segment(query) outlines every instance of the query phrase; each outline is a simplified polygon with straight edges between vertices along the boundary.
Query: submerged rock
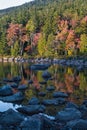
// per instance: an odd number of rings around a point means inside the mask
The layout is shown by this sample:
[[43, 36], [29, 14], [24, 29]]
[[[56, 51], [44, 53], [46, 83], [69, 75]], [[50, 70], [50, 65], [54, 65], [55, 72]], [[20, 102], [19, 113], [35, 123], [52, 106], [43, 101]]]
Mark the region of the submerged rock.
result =
[[53, 99], [46, 99], [42, 101], [42, 104], [47, 105], [59, 105], [59, 102], [57, 100]]
[[28, 87], [24, 84], [18, 86], [18, 90], [26, 90]]
[[68, 108], [74, 108], [79, 109], [78, 105], [77, 105], [72, 102], [68, 102], [65, 107]]
[[28, 81], [29, 84], [33, 84], [33, 81], [31, 80]]
[[63, 97], [63, 98], [67, 98], [68, 96], [69, 95], [63, 92], [57, 91], [59, 92], [54, 92], [53, 95], [54, 98]]
[[18, 88], [18, 84], [16, 83], [12, 83], [9, 85], [13, 88]]
[[82, 104], [86, 106], [87, 106], [87, 100], [84, 100]]
[[83, 104], [83, 105], [80, 106], [80, 110], [82, 114], [82, 118], [85, 119], [87, 119], [87, 106]]
[[38, 82], [42, 85], [44, 85], [48, 83], [45, 81], [42, 81]]
[[16, 82], [22, 81], [21, 80], [21, 76], [15, 76], [14, 78], [13, 76], [13, 81]]
[[11, 89], [10, 85], [6, 85], [1, 88], [0, 89], [0, 96], [5, 96], [12, 95], [13, 94], [12, 87]]
[[42, 97], [44, 97], [46, 94], [46, 92], [39, 92], [38, 95]]
[[18, 92], [14, 94], [13, 95], [4, 97], [0, 97], [0, 101], [1, 100], [5, 102], [15, 102], [22, 101], [24, 98], [23, 94], [20, 92]]
[[35, 64], [30, 67], [32, 71], [33, 70], [44, 70], [49, 69], [47, 68], [51, 65], [49, 64]]
[[53, 86], [49, 86], [46, 88], [48, 91], [52, 91], [55, 90], [55, 87]]
[[51, 78], [51, 73], [47, 71], [44, 71], [42, 75], [42, 76], [44, 79], [48, 79]]
[[28, 104], [31, 105], [36, 105], [40, 103], [39, 99], [35, 97], [33, 97], [29, 100]]
[[58, 105], [63, 104], [67, 101], [63, 98], [58, 98], [56, 99], [46, 99], [41, 102], [45, 105]]
[[6, 82], [13, 82], [13, 79], [4, 78], [3, 81]]

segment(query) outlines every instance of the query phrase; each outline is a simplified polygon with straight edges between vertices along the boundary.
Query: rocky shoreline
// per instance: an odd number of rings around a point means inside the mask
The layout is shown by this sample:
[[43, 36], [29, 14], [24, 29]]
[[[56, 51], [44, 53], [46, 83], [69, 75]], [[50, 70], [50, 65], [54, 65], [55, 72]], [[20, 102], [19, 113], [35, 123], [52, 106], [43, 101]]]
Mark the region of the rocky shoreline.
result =
[[62, 59], [52, 58], [54, 59], [46, 58], [34, 58], [36, 59], [32, 58], [28, 59], [29, 58], [18, 57], [14, 57], [16, 58], [12, 57], [8, 58], [4, 57], [2, 58], [0, 58], [0, 62], [22, 62], [20, 63], [26, 62], [39, 63], [39, 64], [42, 63], [59, 64], [60, 65], [69, 66], [73, 67], [74, 66], [80, 69], [84, 67], [87, 68], [87, 58], [74, 58]]
[[77, 106], [77, 105], [71, 102], [68, 102], [63, 110], [59, 111], [55, 116], [52, 116], [45, 114], [45, 110], [46, 108], [45, 106], [40, 104], [38, 105], [29, 105], [20, 107], [15, 110], [11, 109], [8, 109], [8, 110], [4, 112], [0, 112], [0, 130], [86, 130], [87, 128], [87, 101], [84, 101], [82, 105], [81, 106]]

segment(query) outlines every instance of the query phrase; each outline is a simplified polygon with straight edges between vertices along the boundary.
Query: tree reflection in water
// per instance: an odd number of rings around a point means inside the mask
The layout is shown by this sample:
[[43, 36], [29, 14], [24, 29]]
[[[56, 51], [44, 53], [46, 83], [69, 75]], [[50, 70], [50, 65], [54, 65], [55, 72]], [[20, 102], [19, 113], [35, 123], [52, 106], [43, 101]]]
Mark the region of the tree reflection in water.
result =
[[[29, 86], [28, 91], [27, 89], [25, 93], [26, 95], [26, 99], [28, 99], [33, 96], [38, 96], [38, 92], [42, 91], [45, 92], [46, 92], [46, 87], [52, 85], [56, 87], [56, 90], [54, 91], [62, 91], [67, 93], [71, 96], [70, 97], [69, 99], [74, 101], [76, 102], [80, 102], [85, 98], [87, 98], [87, 69], [82, 70], [84, 71], [79, 71], [74, 68], [61, 66], [54, 64], [56, 65], [51, 65], [49, 69], [48, 67], [48, 71], [52, 74], [52, 79], [47, 81], [47, 84], [40, 85], [42, 84], [38, 83], [45, 80], [42, 77], [42, 75], [43, 71], [33, 71], [30, 69], [30, 65], [32, 64], [26, 63], [0, 63], [0, 80], [2, 80], [4, 78], [12, 79], [12, 77], [19, 76], [23, 77], [22, 78], [20, 84], [25, 84]], [[48, 97], [52, 98], [52, 94], [47, 93], [46, 97], [44, 98], [48, 98]], [[31, 84], [29, 84], [30, 79], [31, 80], [34, 82]], [[78, 100], [79, 99], [81, 100]]]

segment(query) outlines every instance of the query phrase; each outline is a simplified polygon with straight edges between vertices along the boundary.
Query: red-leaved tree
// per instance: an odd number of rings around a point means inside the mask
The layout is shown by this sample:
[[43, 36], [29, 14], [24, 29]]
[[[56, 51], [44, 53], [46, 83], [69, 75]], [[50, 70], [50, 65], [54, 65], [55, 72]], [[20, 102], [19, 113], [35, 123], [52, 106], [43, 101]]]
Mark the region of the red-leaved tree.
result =
[[23, 55], [24, 46], [25, 42], [28, 42], [29, 38], [27, 34], [26, 33], [26, 29], [20, 24], [15, 24], [11, 23], [9, 26], [9, 28], [7, 30], [7, 37], [8, 45], [12, 47], [13, 48], [14, 48], [15, 42], [18, 41], [19, 45], [20, 49], [19, 47], [20, 53], [20, 55]]

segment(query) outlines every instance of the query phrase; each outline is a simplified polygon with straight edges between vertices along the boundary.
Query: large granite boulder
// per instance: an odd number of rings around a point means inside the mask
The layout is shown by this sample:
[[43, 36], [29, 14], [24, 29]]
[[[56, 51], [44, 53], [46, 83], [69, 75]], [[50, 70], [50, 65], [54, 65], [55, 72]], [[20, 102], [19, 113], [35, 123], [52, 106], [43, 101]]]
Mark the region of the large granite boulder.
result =
[[87, 130], [87, 120], [79, 119], [77, 120], [75, 120], [67, 122], [67, 124], [64, 129], [65, 130]]
[[[40, 115], [43, 122], [43, 130], [60, 130], [60, 129], [62, 125], [63, 124], [59, 122], [55, 122], [55, 117], [54, 116], [50, 116], [43, 113], [38, 114]], [[41, 128], [41, 130], [42, 130], [42, 129]]]
[[2, 113], [2, 115], [0, 117], [0, 124], [4, 126], [8, 126], [12, 125], [16, 126], [21, 123], [24, 119], [24, 117], [19, 113], [11, 109], [8, 110]]
[[65, 108], [65, 109], [57, 113], [56, 118], [55, 116], [56, 120], [58, 120], [66, 122], [71, 120], [80, 119], [82, 116], [80, 111], [74, 108]]
[[[43, 130], [54, 130], [53, 127], [55, 126], [54, 122], [55, 118], [42, 113], [38, 114], [41, 115], [41, 119], [43, 120]], [[56, 130], [56, 129], [55, 128], [55, 130]]]
[[24, 130], [45, 130], [43, 128], [43, 124], [42, 120], [36, 117], [29, 117], [28, 119], [24, 121], [20, 124], [20, 128]]

